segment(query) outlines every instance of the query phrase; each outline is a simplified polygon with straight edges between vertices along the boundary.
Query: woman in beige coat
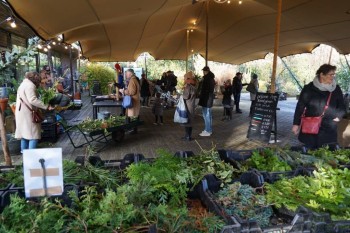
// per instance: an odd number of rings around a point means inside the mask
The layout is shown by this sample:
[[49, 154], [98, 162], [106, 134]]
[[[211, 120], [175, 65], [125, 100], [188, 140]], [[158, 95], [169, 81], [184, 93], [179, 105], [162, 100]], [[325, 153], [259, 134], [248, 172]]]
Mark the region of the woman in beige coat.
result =
[[[16, 109], [16, 113], [15, 115], [17, 128], [16, 126], [15, 138], [21, 139], [21, 151], [28, 149], [36, 149], [38, 141], [41, 137], [41, 123], [33, 123], [32, 118], [32, 112], [27, 108], [29, 107], [33, 109], [45, 109], [51, 110], [51, 107], [44, 104], [41, 100], [37, 98], [37, 87], [39, 87], [41, 82], [41, 78], [37, 72], [27, 72], [23, 81], [20, 85], [17, 91]], [[28, 107], [25, 105], [27, 103]]]
[[139, 116], [141, 104], [140, 103], [140, 83], [137, 77], [136, 77], [133, 69], [128, 69], [126, 72], [126, 77], [128, 85], [127, 86], [125, 90], [120, 90], [122, 91], [124, 95], [128, 95], [131, 96], [132, 100], [132, 108], [126, 109], [126, 116], [129, 117], [137, 117]]

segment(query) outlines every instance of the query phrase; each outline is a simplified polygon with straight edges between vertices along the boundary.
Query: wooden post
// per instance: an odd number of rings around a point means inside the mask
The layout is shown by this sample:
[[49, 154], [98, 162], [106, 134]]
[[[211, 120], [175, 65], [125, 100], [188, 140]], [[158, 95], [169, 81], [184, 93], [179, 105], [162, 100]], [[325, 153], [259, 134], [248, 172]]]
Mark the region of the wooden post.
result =
[[188, 68], [189, 56], [189, 35], [190, 31], [191, 30], [187, 29], [186, 34], [186, 73], [188, 72]]
[[8, 146], [8, 142], [7, 141], [5, 125], [4, 120], [4, 114], [0, 107], [0, 134], [2, 146], [3, 149], [5, 162], [6, 166], [12, 166], [12, 162]]
[[277, 64], [278, 52], [279, 48], [280, 30], [281, 23], [282, 7], [282, 0], [278, 0], [277, 14], [276, 21], [275, 41], [274, 46], [273, 68], [272, 73], [271, 82], [271, 86], [270, 93], [275, 93], [276, 89], [276, 80]]
[[206, 43], [205, 60], [205, 66], [208, 66], [208, 57], [209, 41], [209, 8], [210, 0], [207, 0], [206, 3]]

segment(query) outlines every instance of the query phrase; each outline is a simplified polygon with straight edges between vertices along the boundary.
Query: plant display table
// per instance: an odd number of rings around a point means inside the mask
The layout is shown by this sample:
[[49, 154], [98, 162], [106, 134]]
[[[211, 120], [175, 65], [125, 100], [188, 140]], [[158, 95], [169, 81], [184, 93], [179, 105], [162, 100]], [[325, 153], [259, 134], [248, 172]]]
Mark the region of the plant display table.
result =
[[101, 102], [97, 102], [93, 103], [93, 119], [97, 119], [97, 113], [98, 113], [100, 108], [102, 107], [107, 108], [115, 108], [119, 107], [122, 108], [122, 102], [120, 101], [112, 101], [114, 102], [108, 101], [109, 102], [105, 101], [99, 101]]

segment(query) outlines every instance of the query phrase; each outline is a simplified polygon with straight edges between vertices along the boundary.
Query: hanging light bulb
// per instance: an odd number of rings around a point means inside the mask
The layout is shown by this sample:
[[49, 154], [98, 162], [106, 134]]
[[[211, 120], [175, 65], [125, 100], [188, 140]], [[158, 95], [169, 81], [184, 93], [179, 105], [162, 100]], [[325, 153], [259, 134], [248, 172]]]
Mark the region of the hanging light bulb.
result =
[[226, 3], [230, 4], [232, 2], [230, 0]]
[[192, 48], [191, 52], [193, 53], [194, 51]]
[[10, 24], [10, 25], [12, 28], [16, 28], [17, 26], [15, 20], [13, 20]]
[[193, 32], [193, 29], [191, 29], [191, 32]]
[[48, 50], [48, 48], [45, 47], [44, 50], [46, 53]]
[[56, 42], [54, 41], [51, 43], [54, 45], [56, 45]]
[[46, 48], [51, 49], [51, 46], [49, 45], [46, 46], [48, 47]]
[[63, 40], [62, 39], [60, 36], [56, 39], [59, 41]]
[[69, 46], [65, 45], [65, 49], [68, 49], [68, 47]]
[[237, 3], [242, 4], [242, 1], [241, 0]]
[[43, 48], [41, 44], [39, 44], [38, 43], [37, 48], [42, 49]]

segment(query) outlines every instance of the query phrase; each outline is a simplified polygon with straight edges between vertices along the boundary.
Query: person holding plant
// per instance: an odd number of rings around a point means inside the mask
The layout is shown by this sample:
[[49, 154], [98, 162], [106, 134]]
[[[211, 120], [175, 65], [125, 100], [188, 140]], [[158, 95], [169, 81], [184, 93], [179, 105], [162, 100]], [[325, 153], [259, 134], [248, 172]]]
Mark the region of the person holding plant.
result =
[[15, 138], [21, 139], [21, 148], [22, 154], [24, 149], [34, 149], [37, 147], [38, 141], [41, 137], [41, 123], [34, 123], [31, 109], [36, 111], [39, 109], [49, 110], [53, 110], [54, 108], [48, 105], [46, 105], [38, 98], [37, 93], [37, 89], [40, 85], [41, 81], [40, 75], [36, 72], [27, 72], [23, 81], [20, 85], [17, 92], [16, 108], [16, 112], [15, 116], [16, 120], [16, 126]]
[[337, 143], [337, 125], [338, 123], [345, 113], [345, 106], [342, 92], [339, 86], [336, 82], [335, 75], [336, 67], [328, 64], [324, 64], [317, 71], [314, 80], [304, 87], [300, 95], [295, 111], [292, 131], [295, 135], [299, 135], [298, 138], [308, 149], [313, 149], [321, 147], [325, 145], [333, 144]]

